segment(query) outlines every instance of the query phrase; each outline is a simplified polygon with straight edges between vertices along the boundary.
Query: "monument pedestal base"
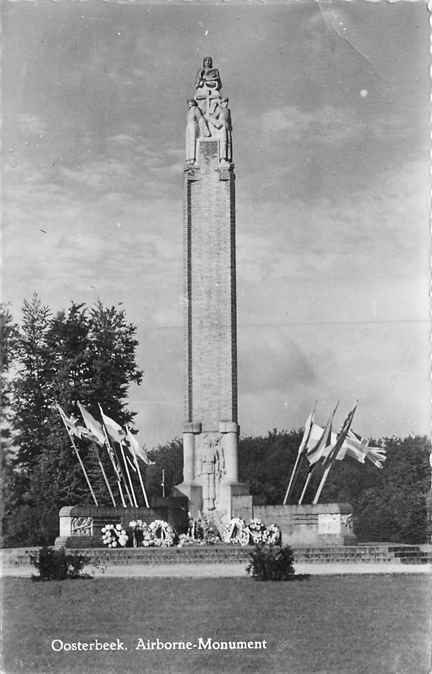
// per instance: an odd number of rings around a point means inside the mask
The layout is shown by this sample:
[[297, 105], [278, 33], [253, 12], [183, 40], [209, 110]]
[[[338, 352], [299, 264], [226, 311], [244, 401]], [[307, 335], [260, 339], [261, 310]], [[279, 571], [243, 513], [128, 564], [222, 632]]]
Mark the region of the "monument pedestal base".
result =
[[261, 520], [268, 526], [274, 523], [280, 527], [282, 534], [282, 544], [299, 547], [315, 546], [346, 545], [356, 544], [357, 540], [353, 530], [352, 506], [344, 503], [331, 503], [329, 504], [303, 505], [253, 506], [253, 516]]
[[189, 502], [189, 511], [191, 516], [196, 519], [203, 515], [207, 516], [211, 519], [213, 514], [217, 513], [218, 518], [225, 516], [229, 519], [233, 517], [240, 517], [244, 519], [250, 519], [252, 516], [252, 496], [249, 495], [249, 491], [247, 485], [238, 482], [232, 483], [222, 483], [219, 485], [218, 494], [218, 501], [214, 509], [208, 509], [204, 507], [203, 488], [201, 485], [183, 483], [175, 487], [173, 491], [182, 497], [187, 497]]
[[67, 506], [60, 509], [59, 516], [59, 535], [55, 541], [55, 547], [85, 548], [90, 547], [103, 547], [101, 529], [107, 524], [121, 524], [123, 528], [127, 527], [131, 521], [139, 519], [148, 524], [157, 519], [165, 520], [178, 531], [184, 531], [187, 526], [188, 500], [184, 497], [154, 498], [150, 508], [140, 507], [115, 508], [111, 507], [98, 507], [91, 505], [85, 505]]
[[194, 519], [198, 519], [203, 509], [203, 496], [202, 494], [203, 490], [200, 484], [182, 483], [177, 485], [172, 489], [173, 498], [187, 498], [188, 508], [188, 512]]

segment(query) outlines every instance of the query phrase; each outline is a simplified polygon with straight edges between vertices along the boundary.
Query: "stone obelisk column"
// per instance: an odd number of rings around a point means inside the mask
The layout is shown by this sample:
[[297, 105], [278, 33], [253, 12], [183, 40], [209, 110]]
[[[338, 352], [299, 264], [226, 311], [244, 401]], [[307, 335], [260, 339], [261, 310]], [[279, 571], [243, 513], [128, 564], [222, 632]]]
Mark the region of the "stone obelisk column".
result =
[[236, 324], [235, 198], [235, 178], [232, 160], [231, 118], [227, 99], [222, 97], [219, 71], [213, 67], [212, 58], [206, 57], [196, 79], [194, 98], [189, 100], [187, 118], [184, 211], [184, 271], [186, 368], [184, 445], [184, 482], [178, 488], [189, 497], [192, 514], [205, 513], [233, 516], [233, 496], [247, 493], [246, 488], [238, 483], [237, 359]]

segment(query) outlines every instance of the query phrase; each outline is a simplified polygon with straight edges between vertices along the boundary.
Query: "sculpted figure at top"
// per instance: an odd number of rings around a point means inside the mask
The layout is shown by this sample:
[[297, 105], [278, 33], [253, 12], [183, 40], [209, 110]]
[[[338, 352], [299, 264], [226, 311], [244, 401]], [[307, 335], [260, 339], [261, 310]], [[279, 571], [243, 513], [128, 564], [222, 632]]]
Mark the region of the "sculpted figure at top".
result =
[[186, 130], [186, 162], [189, 164], [193, 164], [196, 159], [196, 142], [199, 137], [208, 137], [211, 135], [207, 121], [197, 103], [194, 99], [189, 99], [188, 102], [187, 121]]
[[213, 58], [208, 56], [203, 59], [202, 67], [198, 71], [195, 82], [195, 87], [197, 91], [197, 96], [203, 95], [207, 97], [209, 93], [218, 93], [222, 87], [222, 83], [218, 69], [213, 67]]
[[203, 60], [202, 66], [198, 71], [195, 81], [195, 93], [194, 98], [188, 100], [186, 135], [186, 165], [195, 166], [197, 159], [197, 147], [198, 139], [207, 138], [218, 138], [220, 166], [226, 166], [232, 162], [232, 128], [230, 111], [228, 107], [228, 99], [221, 96], [222, 84], [218, 68], [213, 67], [213, 59], [207, 56]]

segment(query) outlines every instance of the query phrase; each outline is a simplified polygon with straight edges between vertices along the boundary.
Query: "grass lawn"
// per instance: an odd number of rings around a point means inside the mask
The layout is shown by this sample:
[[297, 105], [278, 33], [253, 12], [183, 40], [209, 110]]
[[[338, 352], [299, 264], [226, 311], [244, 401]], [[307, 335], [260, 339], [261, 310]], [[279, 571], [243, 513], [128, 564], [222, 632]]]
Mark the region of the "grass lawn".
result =
[[[27, 578], [3, 578], [4, 643], [2, 672], [9, 674], [16, 672], [100, 673], [157, 672], [282, 672], [287, 674], [308, 673], [401, 673], [425, 674], [431, 670], [429, 657], [431, 584], [427, 575], [316, 576], [302, 582], [261, 583], [247, 578], [230, 579], [110, 578], [56, 582], [33, 582]], [[200, 637], [221, 640], [266, 640], [269, 646], [264, 650], [199, 650], [179, 651], [135, 650], [139, 638], [152, 640], [197, 642]], [[120, 639], [129, 650], [109, 652], [52, 652], [51, 641], [58, 638], [66, 642], [90, 642], [97, 638], [102, 642]]]

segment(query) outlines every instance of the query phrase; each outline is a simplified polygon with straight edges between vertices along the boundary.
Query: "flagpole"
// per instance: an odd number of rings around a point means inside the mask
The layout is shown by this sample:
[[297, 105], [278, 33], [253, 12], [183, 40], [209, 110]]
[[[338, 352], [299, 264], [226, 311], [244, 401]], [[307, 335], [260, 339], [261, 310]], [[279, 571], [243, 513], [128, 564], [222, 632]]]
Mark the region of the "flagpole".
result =
[[308, 443], [312, 428], [313, 421], [317, 403], [316, 401], [312, 412], [308, 418], [306, 423], [310, 424], [307, 430], [305, 425], [304, 433], [298, 452], [296, 459], [290, 478], [283, 502], [283, 505], [286, 505], [292, 487], [297, 476], [297, 472], [300, 462]]
[[145, 503], [147, 508], [151, 508], [150, 507], [147, 495], [143, 481], [143, 480], [141, 472], [139, 465], [137, 456], [134, 453], [134, 458], [135, 464], [137, 468], [140, 484], [142, 492], [144, 497]]
[[127, 507], [122, 489], [120, 476], [119, 471], [116, 465], [112, 454], [114, 451], [110, 444], [104, 425], [102, 423], [102, 427], [106, 445], [107, 451], [110, 457], [115, 473], [117, 477], [117, 483], [123, 507], [125, 508]]
[[117, 507], [115, 499], [108, 480], [107, 477], [103, 464], [101, 460], [98, 447], [96, 443], [93, 443], [95, 449], [98, 462], [100, 468], [106, 485], [108, 491], [114, 507]]
[[138, 507], [138, 505], [131, 478], [128, 465], [126, 459], [124, 450], [122, 442], [120, 441], [119, 443], [123, 460], [125, 466], [126, 472], [128, 478], [132, 496], [133, 498], [133, 503], [135, 507]]
[[[137, 470], [141, 488], [145, 502], [146, 507], [150, 509], [150, 507], [148, 499], [143, 480], [139, 464], [137, 455], [136, 455], [135, 451], [130, 451], [133, 456], [135, 465], [136, 465]], [[130, 432], [129, 428], [130, 427], [126, 426], [127, 433], [129, 438]], [[131, 442], [129, 439], [129, 445], [131, 446]]]
[[326, 482], [329, 473], [331, 468], [333, 465], [334, 461], [331, 461], [331, 462], [327, 467], [324, 472], [322, 477], [318, 488], [314, 498], [313, 503], [314, 505], [318, 503], [319, 498]]
[[317, 504], [327, 479], [330, 470], [334, 463], [343, 443], [346, 438], [352, 422], [357, 407], [357, 403], [350, 412], [345, 420], [332, 451], [327, 457], [328, 465], [326, 466], [319, 485], [312, 503]]
[[145, 503], [147, 508], [151, 508], [150, 507], [147, 495], [143, 481], [143, 480], [140, 468], [138, 463], [138, 459], [135, 455], [135, 460], [137, 469], [142, 492], [144, 497]]
[[303, 455], [303, 454], [298, 453], [290, 478], [288, 485], [283, 502], [283, 506], [287, 504], [288, 497], [290, 493], [291, 488], [294, 482], [294, 478], [295, 478], [300, 461], [300, 460]]
[[99, 506], [98, 502], [92, 487], [86, 470], [81, 458], [78, 450], [71, 434], [66, 424], [62, 414], [60, 410], [60, 407], [57, 403], [57, 407], [63, 423], [65, 427], [70, 440], [79, 462], [83, 472], [90, 491], [93, 499], [97, 507]]
[[309, 472], [304, 485], [300, 498], [298, 502], [298, 505], [301, 505], [304, 497], [311, 478], [312, 476], [312, 471]]
[[[108, 431], [106, 427], [105, 418], [101, 405], [98, 403], [102, 421], [102, 428], [104, 432], [104, 436], [106, 441], [110, 447], [115, 456], [118, 461], [118, 465], [120, 469], [121, 478], [122, 478], [126, 492], [129, 502], [132, 507], [137, 507], [133, 500], [128, 485], [123, 468], [121, 463], [118, 459], [117, 455], [110, 442], [108, 435]], [[121, 442], [119, 442], [124, 464], [125, 462], [126, 471], [128, 472], [123, 451], [121, 444]], [[129, 480], [130, 482], [130, 477], [128, 473]], [[126, 505], [123, 506], [126, 507]]]

